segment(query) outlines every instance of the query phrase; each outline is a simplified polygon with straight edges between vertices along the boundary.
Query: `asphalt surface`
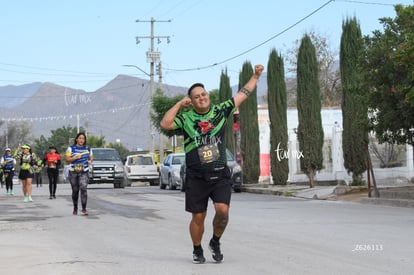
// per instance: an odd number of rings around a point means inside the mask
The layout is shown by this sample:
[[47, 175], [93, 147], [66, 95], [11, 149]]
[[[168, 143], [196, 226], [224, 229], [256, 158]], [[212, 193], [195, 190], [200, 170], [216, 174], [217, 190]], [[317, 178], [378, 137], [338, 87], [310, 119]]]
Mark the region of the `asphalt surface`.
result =
[[234, 193], [232, 198], [230, 222], [222, 241], [225, 258], [223, 264], [215, 265], [206, 246], [211, 233], [212, 210], [207, 213], [205, 237], [203, 244], [207, 261], [204, 265], [191, 264], [191, 243], [188, 233], [189, 214], [184, 211], [184, 196], [179, 190], [161, 190], [156, 186], [135, 185], [124, 189], [115, 189], [110, 185], [90, 185], [88, 205], [90, 216], [72, 216], [70, 185], [58, 184], [57, 200], [48, 200], [48, 185], [33, 190], [34, 203], [24, 203], [21, 194], [21, 186], [17, 183], [14, 196], [0, 195], [0, 274], [120, 274], [195, 275], [308, 274], [328, 275], [335, 274], [414, 274], [414, 267], [411, 262], [413, 218], [412, 209], [373, 205], [336, 200], [333, 187], [319, 187], [311, 189], [305, 186], [250, 186], [248, 192]]

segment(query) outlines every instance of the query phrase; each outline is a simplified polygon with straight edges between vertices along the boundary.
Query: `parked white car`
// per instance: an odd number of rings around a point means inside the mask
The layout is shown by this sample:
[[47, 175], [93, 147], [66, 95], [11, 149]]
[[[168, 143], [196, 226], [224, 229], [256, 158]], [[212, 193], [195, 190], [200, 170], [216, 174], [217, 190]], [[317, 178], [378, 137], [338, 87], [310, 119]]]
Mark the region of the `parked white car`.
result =
[[174, 190], [181, 187], [181, 183], [180, 172], [181, 165], [185, 163], [185, 153], [173, 153], [168, 155], [160, 166], [159, 180], [160, 188], [164, 190], [168, 184], [169, 190]]
[[159, 177], [158, 167], [154, 161], [153, 156], [149, 154], [137, 154], [133, 155], [127, 156], [124, 167], [125, 171], [126, 178], [129, 186], [133, 181], [148, 182], [152, 185], [157, 185]]

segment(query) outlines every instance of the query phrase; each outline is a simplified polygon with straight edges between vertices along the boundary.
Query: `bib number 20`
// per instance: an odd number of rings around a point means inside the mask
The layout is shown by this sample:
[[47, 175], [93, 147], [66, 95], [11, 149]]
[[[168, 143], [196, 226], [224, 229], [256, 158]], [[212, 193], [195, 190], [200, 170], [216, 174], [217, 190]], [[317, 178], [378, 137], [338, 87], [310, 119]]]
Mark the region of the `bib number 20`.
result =
[[213, 162], [219, 159], [219, 155], [220, 156], [218, 148], [216, 144], [210, 144], [208, 145], [202, 146], [198, 148], [198, 152], [200, 160], [201, 163], [204, 164]]

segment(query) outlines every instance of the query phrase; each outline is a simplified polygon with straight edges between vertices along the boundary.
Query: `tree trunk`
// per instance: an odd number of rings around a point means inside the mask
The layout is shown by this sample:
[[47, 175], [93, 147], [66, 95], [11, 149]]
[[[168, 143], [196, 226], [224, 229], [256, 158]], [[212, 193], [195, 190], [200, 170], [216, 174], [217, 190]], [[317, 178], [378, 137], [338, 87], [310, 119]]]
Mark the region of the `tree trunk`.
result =
[[307, 177], [308, 175], [309, 181], [309, 186], [310, 188], [314, 188], [315, 186], [315, 171], [313, 169], [309, 169], [308, 172]]

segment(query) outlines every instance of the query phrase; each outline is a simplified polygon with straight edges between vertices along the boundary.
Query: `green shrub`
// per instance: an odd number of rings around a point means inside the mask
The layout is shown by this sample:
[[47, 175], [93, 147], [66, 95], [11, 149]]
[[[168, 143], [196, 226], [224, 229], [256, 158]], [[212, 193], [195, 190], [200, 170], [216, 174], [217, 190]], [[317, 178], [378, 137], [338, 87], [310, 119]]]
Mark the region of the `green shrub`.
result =
[[365, 180], [353, 180], [350, 184], [350, 186], [365, 186], [367, 185]]

